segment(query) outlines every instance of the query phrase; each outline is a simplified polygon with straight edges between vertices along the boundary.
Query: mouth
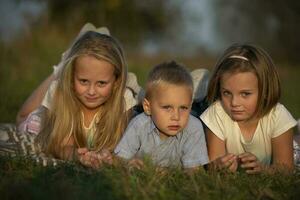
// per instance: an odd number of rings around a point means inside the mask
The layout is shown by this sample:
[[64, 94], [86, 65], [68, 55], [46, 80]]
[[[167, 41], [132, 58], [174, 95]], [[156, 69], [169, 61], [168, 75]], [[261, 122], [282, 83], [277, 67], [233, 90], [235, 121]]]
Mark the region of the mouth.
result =
[[172, 126], [168, 126], [168, 129], [172, 131], [177, 131], [181, 128], [180, 127], [179, 125], [170, 125]]
[[97, 101], [98, 98], [93, 98], [85, 97], [88, 102], [92, 102]]
[[240, 115], [238, 114], [243, 114], [244, 111], [241, 111], [231, 110], [231, 113], [233, 114]]

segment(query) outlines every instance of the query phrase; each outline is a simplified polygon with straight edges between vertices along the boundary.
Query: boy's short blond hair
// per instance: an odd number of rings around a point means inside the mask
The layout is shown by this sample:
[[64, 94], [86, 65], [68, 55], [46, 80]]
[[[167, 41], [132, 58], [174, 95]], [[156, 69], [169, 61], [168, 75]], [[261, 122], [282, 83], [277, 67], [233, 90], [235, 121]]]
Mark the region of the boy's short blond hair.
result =
[[190, 87], [191, 95], [193, 94], [193, 83], [192, 78], [188, 70], [183, 66], [179, 64], [174, 61], [169, 61], [171, 62], [166, 62], [159, 64], [152, 69], [149, 73], [148, 78], [146, 84], [145, 98], [149, 99], [153, 94], [157, 86], [161, 86], [163, 84], [172, 84], [182, 86], [187, 86], [189, 89]]

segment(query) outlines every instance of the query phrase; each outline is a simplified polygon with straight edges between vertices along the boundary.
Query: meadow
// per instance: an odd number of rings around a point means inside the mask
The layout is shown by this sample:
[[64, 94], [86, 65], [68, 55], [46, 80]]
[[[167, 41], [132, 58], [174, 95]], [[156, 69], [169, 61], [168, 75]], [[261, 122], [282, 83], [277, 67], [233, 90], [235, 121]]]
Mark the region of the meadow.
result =
[[75, 164], [69, 163], [55, 167], [45, 167], [38, 165], [29, 159], [19, 158], [0, 157], [0, 189], [1, 199], [99, 199], [111, 200], [114, 199], [146, 199], [144, 200], [157, 199], [165, 200], [172, 199], [176, 200], [193, 199], [229, 199], [227, 200], [239, 199], [299, 199], [300, 192], [299, 188], [300, 184], [300, 172], [298, 169], [293, 175], [286, 175], [279, 173], [271, 174], [248, 175], [241, 171], [234, 174], [219, 172], [206, 172], [202, 170], [192, 176], [188, 175], [177, 169], [168, 170], [165, 175], [157, 174], [154, 167], [148, 162], [143, 170], [131, 170], [125, 167], [104, 167], [99, 170], [91, 170]]
[[[298, 199], [300, 195], [300, 171], [296, 170], [291, 176], [278, 173], [272, 174], [248, 175], [241, 171], [235, 174], [206, 172], [202, 170], [190, 177], [178, 169], [170, 170], [163, 176], [157, 175], [153, 166], [149, 162], [144, 170], [130, 170], [125, 167], [105, 167], [96, 171], [88, 169], [73, 163], [69, 163], [55, 167], [43, 167], [28, 159], [20, 157], [15, 158], [5, 157], [0, 157], [0, 199], [113, 199], [236, 199]], [[59, 30], [51, 28], [47, 30], [37, 30], [9, 44], [0, 43], [0, 123], [14, 123], [18, 109], [37, 85], [52, 72], [52, 66], [59, 62], [61, 54], [71, 42], [71, 38], [75, 37], [74, 33], [64, 34]], [[206, 58], [202, 56], [190, 58], [184, 58], [177, 56], [161, 55], [157, 57], [144, 56], [133, 52], [127, 52], [128, 70], [137, 74], [139, 83], [143, 86], [150, 67], [164, 60], [174, 59], [187, 65], [191, 70], [200, 67], [211, 69], [215, 61], [215, 57]], [[296, 119], [300, 118], [300, 86], [299, 82], [300, 68], [285, 61], [275, 59], [281, 78], [283, 92], [281, 101], [291, 112]]]

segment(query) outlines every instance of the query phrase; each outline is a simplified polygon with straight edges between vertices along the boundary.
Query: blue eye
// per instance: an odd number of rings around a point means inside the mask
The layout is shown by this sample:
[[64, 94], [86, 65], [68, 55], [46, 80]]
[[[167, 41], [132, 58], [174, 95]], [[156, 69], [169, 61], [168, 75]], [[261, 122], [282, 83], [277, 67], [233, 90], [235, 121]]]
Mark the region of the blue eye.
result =
[[81, 85], [85, 85], [89, 83], [88, 82], [86, 79], [80, 79], [79, 81]]
[[98, 81], [97, 84], [97, 86], [102, 87], [103, 87], [109, 83], [105, 81]]
[[229, 96], [230, 94], [231, 93], [227, 91], [223, 91], [222, 94], [224, 96]]
[[241, 95], [243, 97], [247, 97], [248, 96], [252, 94], [249, 92], [242, 92]]
[[181, 106], [180, 109], [183, 110], [188, 110], [190, 108], [186, 106]]
[[163, 106], [162, 105], [162, 109], [166, 110], [170, 110], [171, 108], [171, 106], [167, 105]]

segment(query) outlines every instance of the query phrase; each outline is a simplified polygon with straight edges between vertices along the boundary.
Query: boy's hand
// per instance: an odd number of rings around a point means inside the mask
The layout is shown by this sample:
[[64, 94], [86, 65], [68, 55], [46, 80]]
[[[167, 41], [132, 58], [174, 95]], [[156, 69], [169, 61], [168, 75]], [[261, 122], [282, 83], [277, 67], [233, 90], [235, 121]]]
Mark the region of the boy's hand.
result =
[[223, 156], [220, 157], [213, 161], [213, 165], [214, 165], [219, 169], [227, 169], [232, 172], [233, 172], [237, 171], [238, 165], [238, 157], [236, 155], [228, 153]]
[[263, 165], [260, 163], [255, 155], [249, 152], [244, 152], [246, 153], [243, 153], [238, 156], [240, 163], [240, 167], [246, 170], [246, 173], [251, 174], [255, 174], [261, 172], [263, 169]]

